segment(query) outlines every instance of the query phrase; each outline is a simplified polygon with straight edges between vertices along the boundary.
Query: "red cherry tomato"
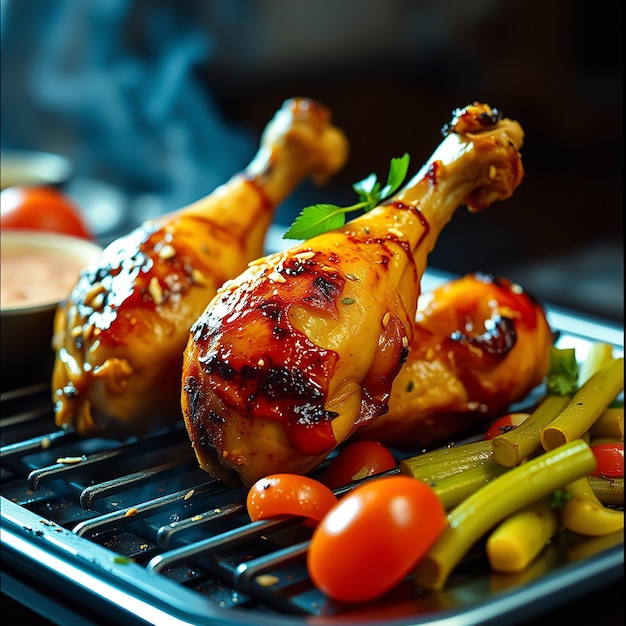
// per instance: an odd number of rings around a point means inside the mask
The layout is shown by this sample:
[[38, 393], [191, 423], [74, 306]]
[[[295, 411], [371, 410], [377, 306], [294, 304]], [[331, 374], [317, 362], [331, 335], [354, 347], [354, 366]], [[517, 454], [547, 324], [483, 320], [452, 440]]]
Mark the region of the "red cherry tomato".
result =
[[360, 485], [339, 500], [314, 530], [307, 555], [307, 566], [309, 574], [316, 587], [330, 597], [345, 602], [362, 602], [376, 598], [391, 589], [412, 571], [446, 526], [446, 513], [435, 493], [426, 483], [407, 476], [397, 475], [373, 480]]
[[271, 475], [258, 480], [248, 491], [246, 503], [248, 513], [252, 521], [290, 515], [307, 518], [314, 524], [320, 521], [337, 502], [337, 498], [329, 488], [318, 481], [305, 476], [284, 473]]
[[42, 230], [61, 233], [92, 240], [94, 237], [75, 203], [65, 193], [50, 187], [10, 187], [5, 189], [0, 193], [1, 223], [2, 229]]
[[483, 438], [487, 440], [513, 429], [516, 428], [528, 418], [529, 413], [511, 413], [495, 420], [487, 430]]
[[395, 467], [397, 463], [390, 452], [381, 442], [364, 440], [352, 443], [341, 450], [332, 460], [320, 480], [332, 489], [348, 484], [356, 480], [377, 474]]
[[612, 442], [592, 445], [591, 449], [596, 459], [596, 470], [591, 474], [595, 476], [602, 476], [611, 478], [624, 476], [624, 446], [623, 442]]

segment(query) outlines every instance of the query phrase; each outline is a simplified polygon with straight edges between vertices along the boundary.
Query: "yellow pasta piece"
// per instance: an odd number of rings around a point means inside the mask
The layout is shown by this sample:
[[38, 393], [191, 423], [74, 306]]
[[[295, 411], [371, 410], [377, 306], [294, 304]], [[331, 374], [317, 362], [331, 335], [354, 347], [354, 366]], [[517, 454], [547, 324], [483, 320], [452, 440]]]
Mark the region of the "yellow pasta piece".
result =
[[538, 555], [559, 529], [559, 514], [551, 507], [548, 498], [546, 497], [507, 518], [491, 533], [486, 542], [486, 552], [491, 567], [494, 571], [505, 572], [519, 572], [525, 569]]

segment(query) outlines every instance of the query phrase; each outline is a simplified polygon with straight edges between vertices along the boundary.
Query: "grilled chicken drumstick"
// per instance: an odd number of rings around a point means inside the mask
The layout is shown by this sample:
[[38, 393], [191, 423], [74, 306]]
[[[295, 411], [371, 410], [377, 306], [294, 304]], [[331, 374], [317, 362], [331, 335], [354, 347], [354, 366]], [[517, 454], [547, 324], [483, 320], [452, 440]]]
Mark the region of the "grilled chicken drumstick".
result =
[[421, 276], [438, 235], [461, 204], [476, 212], [496, 201], [510, 196], [524, 177], [519, 151], [524, 133], [517, 122], [501, 118], [497, 111], [484, 104], [475, 104], [458, 111], [445, 130], [446, 137], [417, 175], [389, 202], [359, 216], [345, 226], [256, 261], [237, 278], [225, 284], [192, 327], [183, 365], [182, 409], [189, 435], [201, 468], [228, 483], [249, 485], [272, 472], [307, 473], [356, 431], [386, 412], [392, 384], [411, 342]]
[[443, 284], [431, 292], [420, 296], [415, 324], [407, 358], [393, 383], [388, 412], [364, 427], [355, 436], [379, 441], [400, 449], [417, 449], [431, 447], [467, 433], [472, 426], [501, 414], [512, 404], [521, 400], [544, 379], [549, 367], [549, 349], [553, 342], [553, 335], [541, 305], [518, 285], [505, 279], [482, 274], [469, 274]]
[[348, 146], [344, 133], [331, 124], [329, 109], [311, 100], [300, 98], [286, 101], [264, 130], [259, 150], [248, 167], [202, 200], [146, 224], [107, 246], [99, 264], [84, 272], [66, 302], [57, 311], [53, 344], [56, 354], [52, 383], [57, 426], [71, 427], [81, 435], [124, 439], [143, 435], [180, 417], [180, 388], [182, 359], [190, 328], [222, 283], [243, 271], [249, 261], [263, 255], [264, 238], [278, 204], [307, 176], [321, 184], [346, 163]]

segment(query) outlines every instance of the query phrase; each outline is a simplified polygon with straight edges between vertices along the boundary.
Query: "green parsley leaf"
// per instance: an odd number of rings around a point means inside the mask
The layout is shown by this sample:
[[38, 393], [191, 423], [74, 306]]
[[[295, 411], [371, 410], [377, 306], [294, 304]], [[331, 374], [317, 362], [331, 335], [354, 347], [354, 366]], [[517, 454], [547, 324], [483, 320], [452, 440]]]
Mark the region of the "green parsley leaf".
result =
[[571, 348], [565, 349], [560, 349], [553, 346], [550, 349], [550, 363], [546, 381], [546, 385], [548, 392], [558, 395], [572, 395], [578, 390], [578, 365], [575, 353], [575, 349]]
[[378, 194], [380, 191], [380, 184], [378, 183], [376, 175], [372, 173], [364, 179], [352, 185], [352, 188], [359, 197], [362, 202], [369, 202], [373, 196]]
[[284, 239], [308, 239], [322, 233], [339, 228], [345, 224], [345, 215], [350, 212], [361, 210], [368, 212], [386, 200], [396, 192], [404, 182], [406, 178], [411, 157], [406, 152], [402, 157], [392, 158], [390, 164], [390, 168], [386, 184], [382, 189], [375, 174], [371, 174], [364, 179], [354, 184], [353, 189], [359, 198], [359, 202], [348, 207], [340, 207], [333, 204], [323, 203], [309, 206], [304, 208], [283, 236]]
[[305, 207], [282, 238], [289, 239], [309, 239], [317, 234], [343, 226], [345, 222], [345, 217], [344, 210], [340, 207], [330, 204], [319, 204]]
[[407, 176], [410, 159], [409, 155], [406, 153], [401, 157], [391, 159], [390, 170], [386, 185], [381, 192], [382, 199], [386, 199], [393, 194], [400, 188]]
[[549, 505], [551, 509], [556, 510], [562, 509], [568, 500], [569, 500], [573, 497], [571, 493], [563, 489], [557, 489], [549, 495]]

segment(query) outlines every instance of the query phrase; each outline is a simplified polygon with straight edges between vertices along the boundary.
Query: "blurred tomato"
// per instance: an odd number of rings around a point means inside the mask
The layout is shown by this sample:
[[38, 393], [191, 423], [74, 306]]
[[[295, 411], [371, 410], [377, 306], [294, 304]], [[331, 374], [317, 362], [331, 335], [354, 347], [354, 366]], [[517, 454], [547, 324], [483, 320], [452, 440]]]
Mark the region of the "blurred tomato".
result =
[[375, 441], [364, 440], [352, 443], [343, 448], [332, 460], [320, 480], [330, 488], [334, 489], [360, 479], [392, 469], [396, 466], [396, 462], [391, 452], [379, 442]]
[[524, 422], [529, 417], [529, 413], [511, 413], [495, 420], [487, 430], [483, 438], [487, 440], [516, 428]]
[[290, 515], [307, 518], [310, 525], [314, 525], [325, 516], [329, 509], [337, 503], [337, 498], [329, 488], [316, 480], [302, 475], [285, 473], [274, 474], [258, 480], [249, 490], [246, 503], [248, 513], [252, 521]]
[[592, 445], [591, 449], [596, 459], [596, 469], [591, 475], [613, 478], [624, 477], [624, 446], [623, 442], [611, 442]]
[[1, 228], [8, 229], [41, 230], [61, 233], [86, 239], [93, 240], [94, 237], [75, 203], [65, 193], [50, 187], [9, 187], [0, 192]]
[[341, 498], [322, 520], [314, 531], [307, 555], [307, 569], [315, 586], [330, 597], [345, 602], [360, 602], [374, 599], [391, 589], [410, 573], [445, 528], [447, 521], [445, 510], [434, 491], [424, 482], [407, 476], [398, 475], [371, 480], [359, 486]]

